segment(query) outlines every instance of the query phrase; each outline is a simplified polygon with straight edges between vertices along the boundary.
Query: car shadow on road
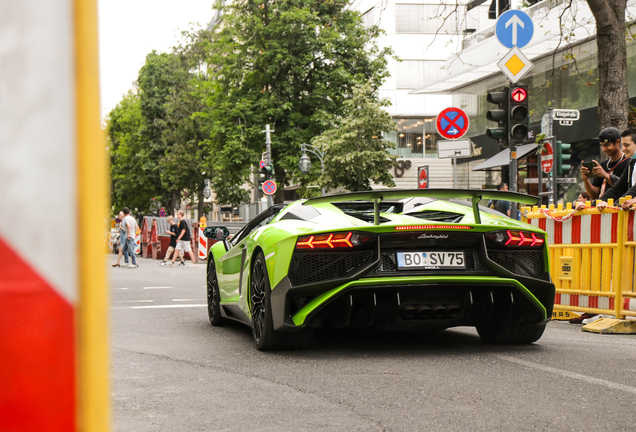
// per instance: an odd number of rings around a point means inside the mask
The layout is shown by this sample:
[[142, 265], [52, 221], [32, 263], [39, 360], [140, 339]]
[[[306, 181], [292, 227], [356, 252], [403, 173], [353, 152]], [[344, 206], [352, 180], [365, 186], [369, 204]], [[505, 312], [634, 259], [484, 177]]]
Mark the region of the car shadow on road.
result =
[[[283, 351], [262, 353], [268, 355], [286, 355], [317, 357], [328, 357], [335, 355], [341, 358], [345, 356], [357, 357], [361, 355], [379, 357], [389, 355], [394, 358], [398, 356], [410, 357], [415, 356], [431, 356], [455, 354], [460, 355], [486, 353], [500, 354], [525, 352], [534, 353], [542, 352], [547, 348], [541, 344], [541, 340], [533, 344], [525, 345], [490, 345], [483, 343], [473, 327], [461, 327], [439, 331], [421, 331], [417, 332], [397, 331], [369, 331], [353, 329], [343, 329], [335, 330], [321, 329], [316, 332], [313, 342], [309, 349], [304, 351]], [[223, 327], [223, 331], [231, 338], [235, 337], [239, 346], [244, 349], [246, 345], [253, 345], [251, 328], [240, 324]], [[217, 328], [209, 330], [220, 330]]]

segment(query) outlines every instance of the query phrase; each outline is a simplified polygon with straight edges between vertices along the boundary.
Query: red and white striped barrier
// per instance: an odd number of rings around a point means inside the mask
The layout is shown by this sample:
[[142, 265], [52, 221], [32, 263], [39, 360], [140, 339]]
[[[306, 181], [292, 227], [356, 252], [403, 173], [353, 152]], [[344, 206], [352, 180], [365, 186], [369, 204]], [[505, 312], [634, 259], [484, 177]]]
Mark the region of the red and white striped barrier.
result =
[[629, 298], [625, 297], [624, 299], [623, 297], [623, 309], [628, 311], [632, 311], [636, 312], [636, 298]]
[[[615, 304], [615, 299], [612, 297], [576, 294], [566, 294], [557, 292], [555, 295], [555, 302], [557, 305], [568, 306], [576, 306], [584, 308], [592, 308], [599, 309], [614, 310]], [[634, 306], [636, 307], [636, 302], [634, 302]]]
[[141, 233], [137, 233], [135, 239], [135, 254], [138, 255], [141, 253]]
[[208, 241], [207, 237], [203, 234], [203, 228], [199, 228], [198, 236], [199, 240], [198, 249], [198, 258], [202, 260], [208, 259], [207, 258], [208, 245]]
[[[533, 225], [547, 232], [549, 245], [556, 244], [601, 244], [616, 243], [616, 237], [618, 222], [618, 213], [606, 213], [595, 215], [576, 215], [564, 221], [558, 221], [548, 218], [532, 218], [529, 222]], [[628, 230], [633, 238], [634, 226], [634, 212], [629, 212], [630, 222]]]

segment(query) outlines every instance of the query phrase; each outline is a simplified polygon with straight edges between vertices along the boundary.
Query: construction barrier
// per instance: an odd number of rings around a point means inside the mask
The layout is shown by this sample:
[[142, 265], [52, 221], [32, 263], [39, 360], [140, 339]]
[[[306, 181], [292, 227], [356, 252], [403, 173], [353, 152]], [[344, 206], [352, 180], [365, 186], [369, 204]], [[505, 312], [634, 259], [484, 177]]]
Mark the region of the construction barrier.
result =
[[[24, 0], [2, 3], [2, 34], [0, 54], [1, 109], [0, 170], [0, 201], [5, 211], [0, 212], [0, 306], [0, 431], [107, 432], [110, 428], [109, 388], [108, 295], [105, 260], [108, 231], [115, 226], [107, 223], [107, 159], [105, 137], [100, 122], [96, 0]], [[70, 224], [68, 214], [78, 215]]]
[[[586, 202], [586, 208], [578, 211], [572, 209], [572, 204], [568, 203], [564, 210], [561, 203], [555, 210], [554, 205], [548, 207], [522, 207], [522, 220], [546, 231], [549, 252], [550, 272], [556, 288], [555, 309], [560, 310], [612, 315], [619, 319], [628, 316], [636, 316], [636, 293], [634, 287], [634, 251], [636, 244], [634, 240], [635, 225], [634, 208], [624, 211], [614, 205], [613, 200], [609, 200], [607, 208], [602, 211], [592, 207], [590, 202]], [[620, 203], [624, 202], [626, 198], [621, 198]]]
[[200, 227], [199, 226], [198, 233], [198, 259], [205, 260], [207, 259], [208, 245], [208, 239], [203, 233], [204, 228]]

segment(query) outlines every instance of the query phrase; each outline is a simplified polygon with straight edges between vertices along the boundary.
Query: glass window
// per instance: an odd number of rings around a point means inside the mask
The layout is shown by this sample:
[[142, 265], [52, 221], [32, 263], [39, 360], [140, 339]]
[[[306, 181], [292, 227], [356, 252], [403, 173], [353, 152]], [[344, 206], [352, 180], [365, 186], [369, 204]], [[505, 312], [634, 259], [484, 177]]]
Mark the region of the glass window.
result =
[[456, 5], [420, 4], [396, 4], [396, 33], [428, 33], [432, 34], [443, 33], [455, 33], [457, 30], [457, 16], [465, 15], [459, 10], [456, 11]]
[[437, 142], [440, 138], [435, 129], [435, 118], [394, 118], [398, 131], [385, 134], [385, 139], [396, 144], [396, 148], [390, 150], [391, 153], [403, 157], [412, 157], [421, 158], [430, 157], [437, 158]]

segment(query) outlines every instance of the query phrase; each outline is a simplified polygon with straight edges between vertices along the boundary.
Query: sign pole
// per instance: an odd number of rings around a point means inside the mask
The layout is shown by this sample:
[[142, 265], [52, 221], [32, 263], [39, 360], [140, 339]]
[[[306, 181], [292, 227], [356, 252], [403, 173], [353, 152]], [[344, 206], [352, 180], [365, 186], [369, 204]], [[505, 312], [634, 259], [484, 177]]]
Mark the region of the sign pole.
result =
[[[269, 124], [266, 124], [265, 130], [261, 132], [265, 132], [266, 136], [266, 142], [267, 164], [273, 166], [273, 164], [271, 152], [271, 138], [270, 133], [275, 131], [270, 130], [270, 128]], [[273, 206], [273, 199], [271, 195], [268, 195], [267, 198], [268, 208]]]
[[[509, 182], [509, 190], [513, 192], [517, 192], [517, 148], [515, 143], [510, 143], [510, 154], [511, 158], [509, 174], [510, 179]], [[517, 220], [517, 202], [511, 202], [510, 213], [510, 217]]]
[[457, 172], [456, 159], [458, 159], [454, 156], [452, 157], [453, 171], [453, 185], [454, 189], [457, 189]]

